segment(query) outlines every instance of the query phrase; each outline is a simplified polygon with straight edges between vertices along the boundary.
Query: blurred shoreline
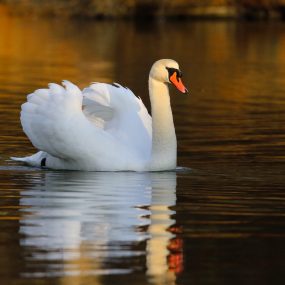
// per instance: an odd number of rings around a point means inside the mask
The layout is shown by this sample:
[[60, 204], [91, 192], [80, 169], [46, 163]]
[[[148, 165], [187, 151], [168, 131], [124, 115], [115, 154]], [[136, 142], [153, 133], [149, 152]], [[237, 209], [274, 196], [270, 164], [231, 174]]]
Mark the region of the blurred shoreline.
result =
[[29, 16], [38, 17], [36, 16], [73, 17], [96, 19], [157, 19], [244, 19], [261, 20], [274, 19], [285, 20], [285, 0], [204, 0], [178, 0], [174, 1], [166, 0], [80, 0], [19, 0], [0, 0], [0, 11], [4, 10], [9, 14]]

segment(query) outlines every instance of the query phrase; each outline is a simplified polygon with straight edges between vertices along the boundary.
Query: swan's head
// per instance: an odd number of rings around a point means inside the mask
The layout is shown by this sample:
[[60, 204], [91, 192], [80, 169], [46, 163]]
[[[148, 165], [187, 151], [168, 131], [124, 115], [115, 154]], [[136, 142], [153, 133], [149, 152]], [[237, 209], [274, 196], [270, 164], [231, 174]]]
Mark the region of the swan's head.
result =
[[150, 77], [158, 81], [165, 83], [170, 83], [176, 87], [179, 91], [183, 93], [187, 93], [188, 91], [182, 82], [181, 77], [182, 79], [182, 72], [180, 71], [178, 63], [176, 61], [169, 59], [162, 59], [157, 61], [156, 61], [153, 65], [150, 72]]

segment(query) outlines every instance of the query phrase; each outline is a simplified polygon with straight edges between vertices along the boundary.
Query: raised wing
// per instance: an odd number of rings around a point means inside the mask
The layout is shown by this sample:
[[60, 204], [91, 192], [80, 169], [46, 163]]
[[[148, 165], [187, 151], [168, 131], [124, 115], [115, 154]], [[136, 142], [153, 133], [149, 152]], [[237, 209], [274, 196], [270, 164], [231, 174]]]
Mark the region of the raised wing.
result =
[[141, 99], [136, 97], [131, 90], [116, 83], [111, 84], [99, 83], [94, 83], [83, 90], [83, 111], [87, 118], [97, 126], [103, 129], [114, 137], [119, 141], [130, 147], [135, 148], [141, 152], [149, 155], [151, 148], [152, 124], [151, 118]]
[[[93, 140], [93, 145], [96, 144], [95, 137], [102, 143], [111, 142], [109, 135], [102, 130], [96, 127], [87, 120], [82, 111], [82, 102], [83, 98], [82, 93], [77, 86], [65, 80], [63, 84], [66, 88], [56, 84], [49, 84], [49, 89], [40, 89], [27, 96], [27, 102], [22, 105], [21, 117], [21, 121], [24, 131], [35, 147], [48, 153], [56, 157], [68, 160], [77, 159], [83, 155], [91, 147], [90, 140]], [[96, 147], [100, 152], [100, 143]]]
[[125, 164], [135, 163], [149, 155], [151, 150], [151, 119], [141, 100], [135, 97], [132, 92], [119, 85], [115, 86], [107, 84], [93, 84], [82, 93], [78, 87], [67, 81], [63, 81], [65, 88], [57, 84], [49, 84], [49, 89], [40, 89], [29, 95], [27, 102], [22, 105], [21, 120], [24, 131], [35, 147], [65, 161], [80, 161], [84, 164], [92, 165], [92, 169], [108, 169], [110, 161], [114, 161], [114, 169], [129, 169]]

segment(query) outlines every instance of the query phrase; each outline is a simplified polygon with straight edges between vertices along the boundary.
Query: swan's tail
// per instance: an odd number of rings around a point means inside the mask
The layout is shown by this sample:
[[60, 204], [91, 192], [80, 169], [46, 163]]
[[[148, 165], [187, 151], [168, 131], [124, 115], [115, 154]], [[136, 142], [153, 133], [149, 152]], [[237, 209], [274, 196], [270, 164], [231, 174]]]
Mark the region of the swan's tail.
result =
[[10, 157], [12, 161], [22, 162], [31, 166], [39, 167], [44, 165], [43, 164], [45, 160], [47, 154], [41, 150], [33, 155], [25, 157]]

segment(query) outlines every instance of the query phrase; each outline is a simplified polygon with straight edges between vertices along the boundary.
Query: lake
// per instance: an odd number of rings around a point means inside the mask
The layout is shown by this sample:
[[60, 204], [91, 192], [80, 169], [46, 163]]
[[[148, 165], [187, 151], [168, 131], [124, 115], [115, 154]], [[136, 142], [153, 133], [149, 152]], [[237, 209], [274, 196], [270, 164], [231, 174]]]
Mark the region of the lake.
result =
[[[27, 285], [40, 284], [170, 284], [184, 285], [195, 284], [279, 284], [284, 283], [285, 238], [285, 22], [190, 21], [148, 22], [85, 21], [58, 19], [18, 18], [3, 14], [0, 18], [0, 193], [0, 277], [3, 284]], [[172, 58], [178, 61], [183, 72], [183, 79], [190, 92], [189, 96], [181, 95], [171, 87], [171, 98], [178, 142], [178, 163], [181, 168], [173, 172], [139, 173], [126, 172], [110, 173], [41, 170], [12, 162], [8, 157], [32, 154], [35, 150], [23, 132], [19, 120], [20, 107], [29, 92], [67, 78], [82, 88], [93, 81], [118, 82], [130, 88], [149, 106], [147, 83], [149, 69], [154, 61], [161, 58]]]

